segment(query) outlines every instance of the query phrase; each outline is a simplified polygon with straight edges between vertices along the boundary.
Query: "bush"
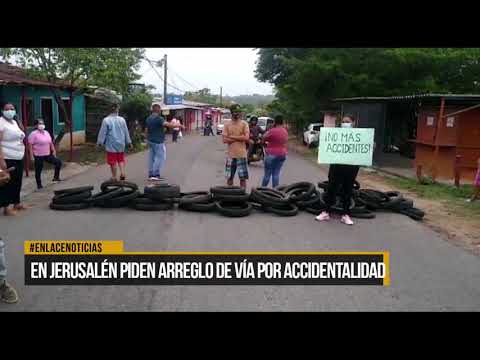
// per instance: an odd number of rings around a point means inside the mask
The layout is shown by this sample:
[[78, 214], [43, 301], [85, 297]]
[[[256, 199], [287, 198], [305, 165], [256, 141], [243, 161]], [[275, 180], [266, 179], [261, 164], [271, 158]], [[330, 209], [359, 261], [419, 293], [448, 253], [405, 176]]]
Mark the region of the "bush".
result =
[[432, 185], [436, 183], [433, 179], [432, 177], [428, 176], [421, 176], [418, 180], [419, 184], [424, 185]]
[[142, 150], [142, 143], [144, 142], [144, 138], [142, 130], [142, 125], [145, 119], [149, 116], [153, 97], [146, 91], [141, 91], [128, 94], [124, 99], [121, 105], [121, 113], [125, 118], [129, 127], [133, 145], [135, 150]]

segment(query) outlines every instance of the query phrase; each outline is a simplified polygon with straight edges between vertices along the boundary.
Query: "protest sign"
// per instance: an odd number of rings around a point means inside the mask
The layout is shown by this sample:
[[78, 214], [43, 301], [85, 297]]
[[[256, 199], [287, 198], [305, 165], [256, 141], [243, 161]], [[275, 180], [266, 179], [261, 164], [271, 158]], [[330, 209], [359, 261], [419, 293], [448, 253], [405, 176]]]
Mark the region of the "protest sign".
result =
[[320, 133], [318, 155], [318, 164], [343, 164], [356, 165], [371, 166], [374, 147], [374, 129], [356, 128], [336, 128], [322, 127]]

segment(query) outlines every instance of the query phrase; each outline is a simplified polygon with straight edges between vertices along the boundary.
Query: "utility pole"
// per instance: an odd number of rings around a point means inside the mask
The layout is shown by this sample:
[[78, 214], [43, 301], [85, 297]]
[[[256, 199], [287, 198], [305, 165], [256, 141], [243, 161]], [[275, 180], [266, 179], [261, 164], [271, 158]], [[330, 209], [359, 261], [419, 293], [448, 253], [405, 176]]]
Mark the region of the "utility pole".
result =
[[222, 100], [222, 87], [220, 87], [220, 107], [224, 106], [223, 105]]
[[164, 104], [166, 104], [167, 98], [167, 54], [165, 54], [163, 59], [164, 73]]

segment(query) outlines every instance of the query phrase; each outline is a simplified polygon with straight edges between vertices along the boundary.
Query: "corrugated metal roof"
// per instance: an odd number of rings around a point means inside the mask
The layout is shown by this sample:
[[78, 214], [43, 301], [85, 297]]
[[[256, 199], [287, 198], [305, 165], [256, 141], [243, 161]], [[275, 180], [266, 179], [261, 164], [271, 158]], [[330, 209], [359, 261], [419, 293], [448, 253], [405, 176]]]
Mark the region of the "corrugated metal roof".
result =
[[24, 69], [6, 63], [0, 62], [0, 84], [14, 84], [18, 85], [41, 86], [55, 87], [66, 88], [76, 88], [71, 86], [65, 82], [61, 81], [55, 82], [56, 83], [41, 80], [33, 79], [27, 76]]
[[190, 109], [199, 110], [203, 110], [202, 108], [189, 105], [182, 104], [174, 105], [165, 105], [160, 103], [161, 110], [175, 110]]
[[336, 102], [363, 101], [378, 101], [401, 100], [426, 99], [431, 98], [444, 98], [447, 100], [480, 100], [480, 94], [417, 94], [413, 95], [402, 96], [380, 97], [363, 97], [341, 98], [337, 98], [332, 100]]
[[189, 105], [201, 107], [206, 106], [214, 106], [211, 104], [205, 103], [193, 101], [191, 101], [183, 99], [182, 103], [185, 105]]

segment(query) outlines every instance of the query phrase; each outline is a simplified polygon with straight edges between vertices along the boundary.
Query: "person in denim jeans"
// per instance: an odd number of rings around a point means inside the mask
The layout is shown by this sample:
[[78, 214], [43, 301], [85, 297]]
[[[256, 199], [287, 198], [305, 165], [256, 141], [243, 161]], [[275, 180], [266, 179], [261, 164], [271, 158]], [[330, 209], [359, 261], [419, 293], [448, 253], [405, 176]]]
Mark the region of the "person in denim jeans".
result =
[[275, 117], [274, 123], [274, 127], [267, 132], [263, 138], [263, 141], [267, 144], [266, 151], [266, 155], [264, 162], [264, 177], [262, 183], [262, 187], [268, 186], [271, 177], [272, 181], [272, 187], [274, 188], [278, 186], [280, 181], [280, 171], [286, 159], [287, 153], [288, 132], [283, 125], [283, 117], [279, 115]]
[[165, 134], [164, 127], [175, 129], [175, 128], [184, 129], [185, 127], [180, 124], [173, 124], [167, 121], [160, 115], [161, 109], [160, 105], [154, 104], [152, 107], [152, 114], [146, 119], [146, 138], [148, 142], [149, 149], [148, 162], [148, 179], [154, 181], [162, 179], [160, 176], [163, 167], [166, 160]]

